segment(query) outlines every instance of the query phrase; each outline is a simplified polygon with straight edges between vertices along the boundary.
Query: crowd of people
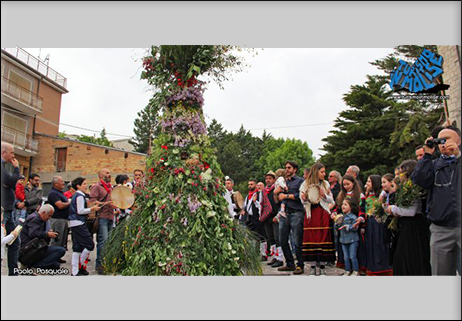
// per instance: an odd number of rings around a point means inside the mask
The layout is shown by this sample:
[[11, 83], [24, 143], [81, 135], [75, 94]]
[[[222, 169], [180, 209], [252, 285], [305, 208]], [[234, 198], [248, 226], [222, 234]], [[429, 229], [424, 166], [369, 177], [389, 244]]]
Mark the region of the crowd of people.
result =
[[[74, 178], [67, 186], [62, 176], [56, 176], [51, 179], [52, 187], [44, 201], [44, 194], [40, 186], [40, 175], [31, 173], [27, 184], [24, 177], [20, 175], [19, 164], [15, 157], [13, 145], [2, 142], [1, 148], [2, 168], [2, 186], [1, 190], [2, 220], [2, 267], [6, 243], [7, 245], [8, 275], [13, 276], [19, 275], [19, 263], [24, 268], [38, 268], [52, 270], [57, 270], [66, 262], [63, 258], [68, 250], [69, 233], [72, 240], [72, 249], [71, 276], [88, 276], [87, 266], [90, 259], [90, 253], [96, 248], [96, 273], [104, 274], [102, 258], [102, 251], [105, 243], [114, 227], [131, 213], [130, 209], [125, 210], [119, 209], [112, 203], [111, 194], [114, 187], [124, 185], [133, 190], [138, 185], [143, 183], [144, 171], [137, 169], [133, 174], [134, 178], [131, 182], [128, 175], [118, 175], [115, 179], [115, 185], [112, 185], [112, 178], [109, 169], [101, 169], [98, 173], [98, 183], [88, 187], [87, 179], [83, 177]], [[13, 168], [12, 174], [7, 169], [5, 164], [11, 164]], [[40, 246], [47, 250], [39, 252]], [[96, 233], [96, 247], [93, 241]]]
[[[248, 180], [248, 196], [234, 190], [234, 181], [229, 177], [225, 178], [226, 192], [224, 197], [227, 201], [230, 216], [254, 232], [259, 240], [262, 259], [273, 268], [298, 275], [303, 274], [307, 263], [310, 275], [326, 276], [326, 265], [335, 265], [345, 269], [344, 276], [374, 275], [455, 275], [460, 272], [461, 233], [460, 226], [461, 207], [460, 198], [460, 130], [450, 126], [441, 130], [416, 149], [416, 160], [403, 161], [396, 169], [394, 174], [388, 173], [368, 175], [365, 185], [360, 180], [360, 167], [350, 165], [343, 176], [335, 169], [328, 174], [324, 165], [318, 162], [303, 171], [303, 177], [297, 175], [302, 171], [294, 161], [286, 161], [284, 168], [266, 173], [263, 183], [253, 179]], [[68, 248], [69, 232], [72, 238], [72, 276], [88, 276], [87, 266], [92, 251], [96, 248], [96, 273], [103, 274], [102, 250], [113, 228], [132, 213], [128, 210], [121, 210], [112, 203], [111, 194], [115, 186], [126, 186], [133, 189], [143, 183], [144, 171], [135, 169], [133, 182], [127, 175], [118, 175], [113, 186], [110, 170], [104, 168], [98, 172], [98, 182], [89, 188], [86, 178], [78, 177], [67, 185], [61, 176], [52, 177], [52, 188], [44, 203], [39, 174], [30, 173], [27, 184], [20, 173], [13, 146], [2, 142], [1, 148], [2, 176], [1, 198], [2, 212], [2, 265], [4, 256], [4, 246], [8, 243], [7, 259], [9, 275], [18, 275], [18, 262], [27, 267], [59, 269]], [[6, 164], [12, 164], [12, 173], [6, 169]]]
[[284, 169], [267, 172], [264, 183], [251, 178], [248, 183], [249, 192], [244, 198], [239, 191], [234, 191], [234, 182], [230, 177], [226, 177], [227, 198], [229, 215], [256, 233], [260, 241], [262, 261], [272, 260], [266, 264], [281, 271], [289, 271], [296, 275], [304, 274], [305, 264], [309, 267], [309, 275], [326, 276], [326, 265], [335, 265], [345, 269], [344, 276], [375, 275], [460, 275], [461, 234], [460, 225], [461, 218], [460, 185], [460, 129], [450, 126], [438, 129], [423, 145], [416, 148], [416, 159], [406, 160], [397, 167], [394, 174], [388, 173], [368, 175], [365, 185], [360, 180], [360, 168], [355, 165], [349, 166], [344, 175], [334, 170], [327, 175], [325, 165], [316, 162], [311, 168], [304, 169], [303, 178], [296, 175], [301, 171], [295, 162], [287, 161]]

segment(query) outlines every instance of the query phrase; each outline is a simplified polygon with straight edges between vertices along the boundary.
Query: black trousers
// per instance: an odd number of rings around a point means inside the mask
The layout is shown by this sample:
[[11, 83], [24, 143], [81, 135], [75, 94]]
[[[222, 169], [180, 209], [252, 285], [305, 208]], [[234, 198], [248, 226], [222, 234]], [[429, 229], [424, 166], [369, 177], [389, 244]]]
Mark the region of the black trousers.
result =
[[258, 216], [256, 215], [249, 215], [249, 218], [246, 224], [249, 229], [256, 233], [260, 242], [264, 242], [266, 238], [265, 228], [264, 227], [263, 223], [260, 222]]
[[70, 228], [72, 232], [73, 252], [81, 253], [85, 248], [89, 251], [93, 251], [95, 247], [92, 236], [86, 224]]
[[266, 234], [266, 239], [268, 243], [268, 247], [273, 246], [271, 245], [276, 245], [276, 247], [280, 247], [279, 236], [279, 224], [272, 221], [272, 217], [270, 217], [263, 223]]

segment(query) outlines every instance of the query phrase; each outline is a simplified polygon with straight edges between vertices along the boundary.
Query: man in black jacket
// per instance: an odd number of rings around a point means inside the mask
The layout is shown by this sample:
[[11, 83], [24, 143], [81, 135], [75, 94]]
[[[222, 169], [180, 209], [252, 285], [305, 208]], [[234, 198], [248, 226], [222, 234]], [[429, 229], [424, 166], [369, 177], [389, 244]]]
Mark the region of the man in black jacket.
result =
[[41, 204], [42, 203], [43, 191], [40, 187], [40, 175], [33, 173], [29, 175], [29, 184], [25, 188], [26, 199], [25, 200], [25, 204], [27, 208], [27, 215], [31, 214], [36, 211]]
[[[54, 215], [54, 209], [51, 205], [47, 204], [40, 207], [37, 214], [37, 212], [28, 216], [20, 235], [23, 247], [35, 238], [42, 239], [48, 242], [52, 239], [55, 239], [60, 235], [52, 230], [48, 231], [46, 222]], [[60, 259], [67, 253], [63, 247], [55, 246], [49, 246], [44, 258], [38, 262], [34, 263], [31, 267], [47, 269], [59, 269], [60, 265]]]
[[[15, 193], [14, 193], [17, 181], [20, 175], [19, 163], [15, 157], [13, 146], [5, 142], [1, 142], [1, 205], [4, 209], [4, 219], [3, 223], [7, 234], [9, 234], [16, 228], [17, 224], [13, 213], [15, 201]], [[18, 267], [18, 260], [20, 244], [20, 239], [18, 238], [8, 248], [8, 276], [18, 275], [15, 269]], [[13, 167], [13, 173], [11, 174], [7, 169], [7, 164], [11, 164]]]
[[438, 138], [446, 140], [440, 144], [441, 156], [433, 161], [432, 156], [435, 150], [429, 142], [433, 137], [428, 138], [425, 145], [425, 155], [418, 163], [411, 178], [414, 183], [429, 191], [428, 206], [428, 218], [431, 223], [430, 229], [431, 233], [431, 262], [433, 275], [456, 275], [456, 270], [460, 268], [461, 236], [461, 196], [460, 145], [461, 141], [460, 130], [455, 127], [449, 126], [438, 133]]

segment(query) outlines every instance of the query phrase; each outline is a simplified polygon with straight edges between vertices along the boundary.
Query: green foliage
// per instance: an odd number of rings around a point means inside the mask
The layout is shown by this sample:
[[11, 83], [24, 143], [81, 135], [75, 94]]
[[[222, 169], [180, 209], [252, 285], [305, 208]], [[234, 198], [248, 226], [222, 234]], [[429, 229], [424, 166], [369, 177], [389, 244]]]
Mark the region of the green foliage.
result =
[[[424, 142], [429, 135], [431, 130], [438, 125], [443, 108], [441, 103], [411, 100], [406, 102], [393, 100], [391, 91], [388, 85], [389, 77], [383, 76], [368, 76], [366, 83], [362, 85], [353, 85], [349, 92], [345, 94], [343, 99], [348, 108], [340, 113], [329, 136], [323, 139], [325, 143], [323, 149], [327, 152], [319, 159], [330, 170], [337, 170], [343, 174], [350, 165], [358, 165], [362, 170], [361, 175], [364, 179], [371, 174], [384, 174], [388, 172], [393, 173], [394, 168], [405, 159], [415, 158], [415, 148]], [[389, 74], [397, 65], [399, 59], [417, 58], [423, 50], [423, 47], [413, 46], [398, 46], [394, 53], [370, 63]], [[432, 51], [437, 50], [432, 46], [425, 46]]]
[[[137, 127], [156, 128], [152, 151], [147, 163], [146, 183], [136, 189], [136, 209], [133, 216], [117, 227], [105, 245], [103, 265], [106, 273], [128, 275], [256, 275], [262, 274], [258, 240], [251, 232], [229, 216], [226, 199], [222, 196], [225, 192], [223, 175], [211, 144], [222, 138], [219, 134], [222, 129], [216, 124], [216, 138], [210, 139], [207, 135], [201, 104], [203, 100], [200, 84], [193, 76], [208, 73], [219, 82], [226, 79], [225, 70], [234, 68], [233, 60], [225, 52], [223, 46], [162, 46], [152, 48], [152, 56], [145, 59], [143, 77], [158, 90], [150, 104], [152, 109], [139, 115], [150, 119]], [[193, 75], [185, 81], [182, 74]]]
[[77, 140], [83, 142], [90, 143], [102, 146], [113, 147], [113, 142], [109, 141], [106, 134], [106, 129], [105, 131], [104, 127], [100, 134], [100, 137], [92, 136], [81, 135], [77, 137]]
[[296, 162], [299, 166], [299, 170], [298, 175], [302, 177], [304, 168], [310, 168], [315, 161], [312, 150], [309, 148], [307, 143], [300, 140], [294, 139], [286, 139], [283, 144], [269, 153], [265, 159], [266, 161], [263, 168], [264, 172], [268, 172], [270, 170], [274, 171], [279, 168], [283, 168], [286, 161], [290, 160]]
[[275, 171], [283, 166], [286, 161], [291, 160], [298, 163], [301, 171], [305, 168], [310, 167], [315, 161], [312, 150], [309, 148], [307, 143], [299, 140], [293, 139], [274, 138], [271, 134], [264, 132], [261, 138], [253, 135], [242, 126], [237, 133], [228, 132], [222, 128], [224, 127], [214, 119], [208, 128], [208, 133], [213, 147], [216, 151], [217, 159], [224, 174], [231, 177], [235, 182], [235, 189], [245, 194], [249, 191], [247, 187], [249, 179], [255, 179], [258, 181], [264, 181], [264, 175], [270, 170]]
[[145, 153], [146, 155], [149, 151], [149, 145], [155, 138], [159, 134], [158, 120], [160, 113], [161, 106], [159, 93], [155, 93], [153, 98], [151, 98], [147, 106], [142, 110], [138, 113], [138, 117], [134, 123], [134, 130], [135, 136], [130, 142], [134, 147], [136, 152]]

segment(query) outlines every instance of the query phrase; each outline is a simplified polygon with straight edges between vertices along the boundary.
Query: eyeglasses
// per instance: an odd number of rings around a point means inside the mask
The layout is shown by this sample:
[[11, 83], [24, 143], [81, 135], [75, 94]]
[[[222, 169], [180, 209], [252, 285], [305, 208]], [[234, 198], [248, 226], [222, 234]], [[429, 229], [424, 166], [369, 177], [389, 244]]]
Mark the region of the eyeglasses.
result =
[[437, 178], [438, 174], [440, 171], [438, 170], [435, 175], [435, 177], [434, 186], [439, 187], [448, 187], [452, 185], [452, 181], [454, 172], [454, 170], [451, 171], [451, 175], [450, 178], [449, 183], [438, 184], [437, 182]]

